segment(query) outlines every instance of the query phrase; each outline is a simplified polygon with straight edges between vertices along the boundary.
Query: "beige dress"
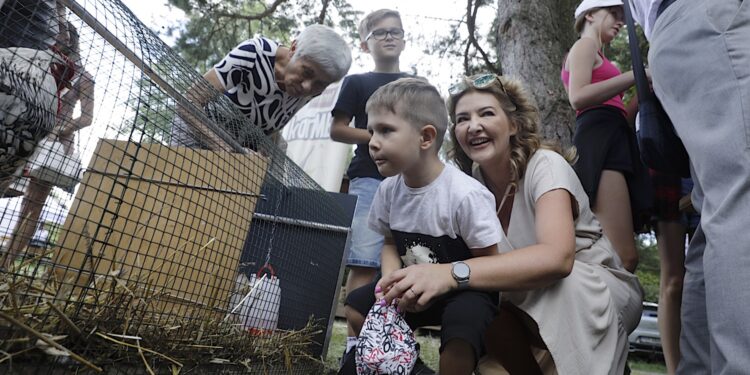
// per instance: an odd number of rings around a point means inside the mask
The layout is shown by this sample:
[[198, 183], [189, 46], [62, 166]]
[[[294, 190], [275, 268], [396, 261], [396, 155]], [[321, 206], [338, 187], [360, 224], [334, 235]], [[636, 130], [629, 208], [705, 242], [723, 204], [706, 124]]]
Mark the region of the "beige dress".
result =
[[[573, 170], [562, 156], [550, 150], [539, 150], [533, 155], [528, 164], [524, 178], [520, 181], [514, 201], [507, 235], [501, 244], [501, 251], [511, 251], [536, 244], [535, 219], [535, 203], [544, 193], [558, 189], [565, 189], [576, 198], [579, 213], [575, 221], [576, 245], [575, 263], [569, 276], [547, 287], [530, 291], [503, 293], [503, 299], [511, 302], [531, 317], [538, 325], [540, 334], [548, 348], [559, 374], [622, 374], [626, 362], [628, 346], [628, 334], [638, 325], [642, 307], [642, 290], [636, 277], [624, 269], [609, 240], [603, 236], [600, 224], [591, 211], [586, 193]], [[477, 167], [474, 172], [474, 177], [483, 182], [481, 173]]]

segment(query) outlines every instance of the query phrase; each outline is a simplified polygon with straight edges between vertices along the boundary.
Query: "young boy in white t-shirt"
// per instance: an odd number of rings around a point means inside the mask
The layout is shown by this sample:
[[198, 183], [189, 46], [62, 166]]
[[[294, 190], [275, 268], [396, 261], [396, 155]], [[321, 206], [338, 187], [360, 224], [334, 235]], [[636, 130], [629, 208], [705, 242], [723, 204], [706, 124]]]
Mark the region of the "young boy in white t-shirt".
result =
[[[419, 78], [403, 78], [379, 88], [367, 102], [368, 130], [371, 134], [369, 151], [380, 173], [387, 177], [380, 185], [373, 201], [369, 217], [369, 227], [385, 236], [381, 259], [381, 269], [384, 276], [405, 266], [423, 263], [452, 263], [452, 274], [459, 287], [458, 291], [436, 300], [425, 311], [416, 311], [415, 306], [398, 306], [406, 312], [405, 319], [412, 327], [441, 324], [440, 373], [471, 374], [483, 352], [483, 334], [497, 312], [498, 294], [467, 289], [470, 271], [464, 260], [472, 257], [496, 254], [502, 231], [494, 209], [495, 197], [480, 183], [451, 165], [446, 165], [439, 159], [438, 154], [449, 121], [443, 100], [434, 86]], [[372, 283], [351, 292], [346, 301], [348, 322], [358, 333], [371, 306], [384, 295]], [[423, 291], [409, 290], [405, 292], [417, 298]]]

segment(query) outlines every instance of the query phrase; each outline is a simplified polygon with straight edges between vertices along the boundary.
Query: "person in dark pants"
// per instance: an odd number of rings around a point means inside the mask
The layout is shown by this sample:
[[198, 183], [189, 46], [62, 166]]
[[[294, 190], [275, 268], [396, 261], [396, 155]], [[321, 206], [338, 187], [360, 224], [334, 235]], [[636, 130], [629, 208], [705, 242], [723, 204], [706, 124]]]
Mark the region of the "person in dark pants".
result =
[[[587, 195], [569, 162], [575, 158], [573, 154], [560, 155], [559, 148], [542, 142], [539, 135], [539, 114], [531, 96], [517, 80], [492, 74], [478, 74], [461, 80], [449, 89], [449, 113], [454, 123], [450, 133], [456, 141], [450, 154], [455, 163], [488, 188], [499, 204], [492, 206], [502, 224], [502, 240], [498, 245], [500, 253], [464, 260], [470, 270], [469, 287], [479, 290], [503, 292], [500, 311], [485, 335], [487, 355], [480, 363], [479, 371], [492, 374], [491, 361], [513, 374], [537, 374], [551, 372], [550, 364], [559, 374], [622, 374], [625, 366], [628, 349], [628, 333], [637, 326], [642, 310], [642, 291], [636, 276], [625, 269], [590, 208]], [[399, 297], [402, 304], [414, 304], [423, 310], [458, 288], [450, 266], [442, 264], [418, 264], [384, 275], [378, 284], [386, 291], [387, 302]], [[418, 299], [409, 290], [422, 291]]]
[[[408, 75], [400, 71], [399, 58], [405, 46], [405, 34], [400, 15], [396, 10], [382, 9], [370, 13], [361, 20], [359, 27], [359, 32], [362, 50], [371, 56], [375, 65], [374, 70], [366, 73], [349, 75], [344, 79], [338, 99], [332, 111], [333, 119], [330, 134], [332, 141], [358, 145], [346, 173], [350, 180], [348, 193], [358, 197], [352, 224], [351, 245], [347, 257], [348, 276], [346, 282], [346, 291], [352, 291], [373, 281], [380, 267], [380, 254], [383, 244], [383, 236], [367, 227], [367, 219], [374, 195], [383, 178], [369, 154], [368, 144], [370, 136], [367, 130], [367, 115], [365, 108], [367, 101], [377, 88]], [[345, 356], [355, 345], [358, 337], [349, 326]], [[354, 119], [354, 127], [349, 125]]]
[[[435, 301], [425, 308], [417, 308], [410, 304], [400, 304], [399, 308], [406, 311], [405, 319], [410, 326], [441, 325], [440, 374], [471, 374], [485, 351], [483, 341], [484, 333], [497, 313], [498, 292], [468, 289], [469, 270], [464, 261], [470, 258], [497, 255], [497, 245], [502, 238], [500, 224], [494, 209], [494, 198], [486, 188], [454, 166], [444, 164], [437, 155], [449, 123], [444, 103], [438, 91], [423, 79], [403, 78], [379, 88], [367, 102], [368, 130], [372, 136], [369, 142], [370, 153], [381, 174], [387, 177], [380, 185], [373, 201], [368, 222], [371, 228], [385, 237], [381, 258], [381, 272], [386, 277], [404, 266], [438, 264], [451, 271], [457, 286], [456, 290]], [[387, 289], [372, 283], [350, 292], [346, 302], [347, 321], [358, 335], [371, 305], [384, 302], [383, 296]], [[411, 287], [406, 293], [419, 299], [426, 291]], [[360, 339], [357, 350], [365, 343]]]

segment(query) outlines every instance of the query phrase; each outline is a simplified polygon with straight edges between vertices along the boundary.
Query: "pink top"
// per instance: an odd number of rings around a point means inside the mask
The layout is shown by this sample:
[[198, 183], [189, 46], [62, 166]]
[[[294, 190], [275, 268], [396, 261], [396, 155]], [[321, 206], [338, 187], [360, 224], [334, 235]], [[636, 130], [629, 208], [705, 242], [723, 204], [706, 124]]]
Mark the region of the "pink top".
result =
[[[621, 74], [618, 68], [613, 64], [599, 51], [598, 52], [604, 62], [598, 67], [592, 70], [591, 83], [597, 83], [617, 76]], [[576, 116], [590, 109], [605, 106], [611, 106], [621, 110], [622, 114], [626, 116], [627, 113], [622, 100], [623, 96], [622, 92], [599, 105], [596, 105], [579, 110], [576, 111]], [[566, 89], [569, 89], [570, 72], [563, 67], [561, 71], [561, 79]]]

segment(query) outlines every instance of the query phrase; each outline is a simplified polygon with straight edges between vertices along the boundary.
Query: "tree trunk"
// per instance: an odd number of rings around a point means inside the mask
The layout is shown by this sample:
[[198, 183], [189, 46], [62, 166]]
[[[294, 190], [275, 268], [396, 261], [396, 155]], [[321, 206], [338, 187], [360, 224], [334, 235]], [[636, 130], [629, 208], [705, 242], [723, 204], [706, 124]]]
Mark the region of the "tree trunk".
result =
[[545, 139], [558, 140], [565, 146], [571, 145], [573, 132], [575, 125], [575, 117], [560, 79], [560, 71], [564, 56], [575, 41], [576, 37], [573, 27], [574, 22], [573, 15], [577, 0], [498, 0], [497, 28], [498, 32], [498, 54], [504, 74], [521, 79], [535, 98], [540, 109], [541, 121], [541, 134]]

